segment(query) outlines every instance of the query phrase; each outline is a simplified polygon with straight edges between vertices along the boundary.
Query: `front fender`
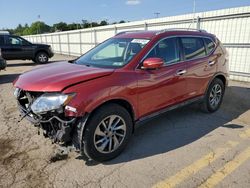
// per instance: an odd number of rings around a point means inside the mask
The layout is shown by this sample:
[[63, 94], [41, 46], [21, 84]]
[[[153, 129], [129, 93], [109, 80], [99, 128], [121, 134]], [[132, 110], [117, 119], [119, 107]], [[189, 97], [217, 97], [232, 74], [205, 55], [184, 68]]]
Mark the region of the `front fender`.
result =
[[62, 92], [67, 93], [76, 93], [76, 95], [72, 101], [68, 105], [76, 109], [76, 113], [65, 111], [67, 116], [78, 116], [78, 117], [82, 116], [86, 113], [90, 113], [99, 106], [109, 101], [114, 100], [123, 100], [130, 104], [134, 112], [135, 117], [137, 117], [137, 91], [136, 93], [137, 86], [137, 82], [132, 76], [130, 77], [126, 76], [126, 80], [121, 74], [116, 74], [120, 76], [113, 75], [100, 78], [86, 82], [70, 87]]

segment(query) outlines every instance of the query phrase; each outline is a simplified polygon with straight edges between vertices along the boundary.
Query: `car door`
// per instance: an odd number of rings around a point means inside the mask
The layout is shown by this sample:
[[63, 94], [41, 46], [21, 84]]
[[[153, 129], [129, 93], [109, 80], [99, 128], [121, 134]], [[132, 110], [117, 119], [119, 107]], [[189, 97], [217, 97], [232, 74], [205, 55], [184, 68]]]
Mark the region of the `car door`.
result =
[[21, 40], [19, 40], [17, 36], [14, 36], [6, 35], [5, 38], [4, 56], [7, 59], [21, 59], [23, 57], [22, 50], [22, 45]]
[[154, 48], [152, 48], [150, 52], [144, 59], [155, 57], [161, 58], [165, 61], [164, 66], [156, 70], [144, 70], [140, 68], [136, 70], [137, 74], [138, 82], [138, 96], [139, 116], [141, 117], [151, 113], [155, 112], [164, 108], [171, 105], [176, 104], [182, 101], [186, 98], [186, 81], [185, 77], [186, 65], [184, 62], [181, 62], [180, 50], [179, 45], [179, 39], [175, 37], [171, 37], [162, 40], [157, 43]]
[[203, 38], [199, 37], [181, 37], [181, 41], [183, 49], [184, 57], [184, 58], [187, 65], [186, 71], [187, 70], [186, 76], [187, 86], [188, 97], [193, 98], [204, 94], [204, 92], [206, 89], [209, 81], [216, 71], [216, 59], [212, 57], [210, 57], [206, 49], [206, 47]]
[[31, 43], [30, 42], [26, 40], [21, 37], [19, 37], [17, 38], [21, 41], [22, 49], [22, 53], [21, 55], [23, 59], [32, 59], [32, 58], [34, 55], [36, 46]]

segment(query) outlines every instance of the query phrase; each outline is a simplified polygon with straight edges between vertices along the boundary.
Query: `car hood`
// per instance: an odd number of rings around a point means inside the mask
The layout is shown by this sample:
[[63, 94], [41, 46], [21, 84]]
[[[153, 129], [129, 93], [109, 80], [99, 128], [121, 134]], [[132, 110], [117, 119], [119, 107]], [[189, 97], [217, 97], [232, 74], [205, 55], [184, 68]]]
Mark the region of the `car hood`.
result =
[[47, 65], [43, 65], [38, 67], [19, 76], [14, 82], [14, 86], [26, 91], [49, 92], [53, 92], [62, 91], [63, 89], [72, 85], [98, 78], [102, 77], [107, 76], [113, 73], [114, 69], [108, 69], [92, 67], [88, 67], [83, 65], [72, 64], [67, 62], [60, 62], [58, 63], [54, 63]]

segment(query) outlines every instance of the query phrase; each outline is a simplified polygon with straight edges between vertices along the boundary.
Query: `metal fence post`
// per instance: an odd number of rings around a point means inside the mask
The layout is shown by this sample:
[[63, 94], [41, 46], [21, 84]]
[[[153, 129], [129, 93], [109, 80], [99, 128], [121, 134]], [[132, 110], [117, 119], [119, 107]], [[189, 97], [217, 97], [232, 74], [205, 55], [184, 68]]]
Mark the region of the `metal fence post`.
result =
[[69, 33], [67, 31], [67, 38], [68, 50], [68, 54], [70, 57], [70, 46], [69, 37]]
[[196, 20], [196, 28], [199, 29], [200, 29], [200, 23], [201, 19], [198, 15], [197, 17]]
[[62, 35], [58, 34], [59, 46], [60, 54], [62, 54], [61, 40], [61, 36]]
[[96, 47], [97, 43], [97, 39], [96, 30], [94, 28], [94, 44]]
[[51, 38], [52, 48], [55, 49], [54, 46], [53, 35], [52, 33]]
[[144, 24], [144, 30], [147, 31], [148, 29], [148, 25], [146, 21]]
[[79, 37], [80, 43], [79, 41], [80, 49], [80, 56], [82, 53], [82, 39], [81, 30], [79, 30]]
[[118, 27], [114, 26], [114, 33], [116, 36], [117, 32], [117, 28]]

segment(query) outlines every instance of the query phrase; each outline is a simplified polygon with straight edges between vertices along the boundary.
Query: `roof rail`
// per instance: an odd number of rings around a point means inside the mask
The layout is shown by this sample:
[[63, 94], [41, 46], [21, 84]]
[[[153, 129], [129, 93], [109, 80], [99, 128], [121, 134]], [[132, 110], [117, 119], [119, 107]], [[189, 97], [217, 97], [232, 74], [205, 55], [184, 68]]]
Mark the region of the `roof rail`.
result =
[[167, 28], [169, 29], [164, 29], [159, 31], [159, 32], [156, 33], [156, 35], [170, 31], [196, 31], [200, 32], [207, 33], [207, 31], [202, 29], [188, 28]]
[[129, 30], [127, 31], [123, 31], [116, 34], [115, 36], [127, 33], [139, 32], [144, 31], [146, 30]]

